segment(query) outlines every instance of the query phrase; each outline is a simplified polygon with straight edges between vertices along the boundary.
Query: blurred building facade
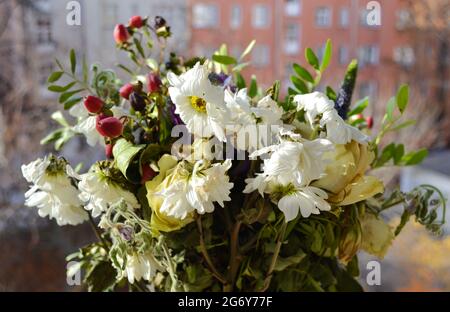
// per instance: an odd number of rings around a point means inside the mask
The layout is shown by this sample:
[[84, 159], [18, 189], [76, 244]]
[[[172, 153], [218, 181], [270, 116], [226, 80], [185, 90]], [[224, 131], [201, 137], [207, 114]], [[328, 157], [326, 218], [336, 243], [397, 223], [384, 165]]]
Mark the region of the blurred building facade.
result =
[[[420, 74], [421, 96], [430, 98], [436, 94], [436, 86], [441, 85], [441, 92], [448, 95], [449, 62], [448, 49], [434, 39], [437, 26], [448, 44], [449, 31], [448, 0], [382, 0], [378, 1], [360, 0], [274, 0], [240, 1], [188, 0], [190, 11], [191, 38], [190, 53], [210, 56], [223, 43], [228, 44], [230, 55], [238, 56], [251, 40], [256, 39], [256, 45], [251, 56], [252, 66], [246, 70], [247, 76], [251, 72], [267, 87], [276, 79], [282, 79], [285, 88], [290, 85], [289, 77], [292, 72], [292, 63], [305, 64], [304, 49], [310, 46], [320, 58], [326, 41], [329, 37], [333, 43], [333, 58], [322, 82], [322, 87], [329, 85], [336, 89], [343, 78], [347, 64], [355, 57], [359, 60], [359, 76], [356, 88], [356, 97], [370, 96], [372, 100], [386, 101], [388, 97], [392, 96], [401, 83], [417, 83], [417, 68], [427, 68], [428, 72]], [[441, 11], [443, 22], [438, 26], [427, 25], [425, 16], [429, 16], [431, 11], [436, 15]], [[444, 103], [448, 110], [450, 103], [443, 95], [437, 100]], [[438, 67], [442, 73], [436, 82], [436, 71]], [[440, 54], [441, 60], [438, 65], [435, 61]], [[421, 15], [421, 23], [415, 19]], [[423, 57], [423, 50], [429, 57]], [[425, 64], [418, 62], [419, 57]], [[416, 8], [420, 2], [422, 7]]]

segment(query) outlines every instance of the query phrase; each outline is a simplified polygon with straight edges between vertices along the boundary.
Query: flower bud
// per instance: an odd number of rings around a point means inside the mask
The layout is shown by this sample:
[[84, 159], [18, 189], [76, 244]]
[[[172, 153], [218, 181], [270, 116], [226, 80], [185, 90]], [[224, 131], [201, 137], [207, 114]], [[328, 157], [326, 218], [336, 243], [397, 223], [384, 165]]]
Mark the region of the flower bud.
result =
[[367, 127], [370, 129], [373, 127], [373, 118], [374, 117], [370, 116], [366, 118]]
[[97, 116], [96, 128], [100, 135], [105, 136], [103, 137], [115, 138], [121, 135], [123, 131], [123, 125], [121, 121], [117, 118], [115, 117], [108, 117], [102, 114], [101, 114]]
[[84, 104], [87, 110], [91, 113], [96, 113], [100, 112], [104, 105], [104, 103], [100, 98], [93, 96], [88, 96], [84, 98]]
[[155, 29], [156, 29], [166, 26], [166, 21], [163, 17], [159, 16], [157, 16], [155, 17], [155, 21], [154, 25]]
[[132, 92], [129, 97], [129, 100], [132, 107], [135, 111], [141, 111], [145, 110], [146, 102], [143, 96], [136, 92]]
[[148, 165], [150, 164], [143, 164], [142, 166], [142, 170], [141, 183], [143, 184], [147, 181], [151, 180], [155, 175], [156, 177], [156, 172]]
[[361, 228], [359, 221], [358, 223], [348, 228], [344, 229], [341, 240], [340, 240], [338, 248], [339, 248], [338, 255], [339, 260], [344, 264], [347, 265], [349, 261], [353, 258], [360, 248], [362, 243], [362, 239]]
[[162, 84], [162, 83], [158, 75], [154, 73], [149, 73], [147, 79], [147, 84], [148, 92], [150, 93], [159, 91]]
[[114, 29], [114, 34], [113, 32], [114, 38], [117, 44], [121, 44], [127, 41], [130, 35], [129, 35], [128, 31], [124, 25], [122, 24], [117, 24]]
[[128, 100], [130, 95], [133, 91], [133, 85], [131, 83], [127, 83], [120, 88], [119, 92], [121, 97], [122, 97]]
[[113, 152], [112, 154], [113, 149], [113, 145], [111, 144], [106, 144], [105, 149], [105, 154], [107, 159], [112, 159], [113, 157]]
[[142, 16], [132, 16], [129, 21], [129, 26], [133, 28], [141, 28], [143, 25], [143, 21], [141, 17]]

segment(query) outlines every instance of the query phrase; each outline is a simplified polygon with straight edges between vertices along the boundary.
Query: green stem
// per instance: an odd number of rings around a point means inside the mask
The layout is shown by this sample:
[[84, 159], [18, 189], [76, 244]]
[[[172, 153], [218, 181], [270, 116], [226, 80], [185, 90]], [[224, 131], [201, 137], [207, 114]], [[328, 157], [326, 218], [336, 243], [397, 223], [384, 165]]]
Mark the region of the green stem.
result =
[[287, 226], [287, 222], [283, 222], [280, 233], [278, 237], [274, 253], [265, 279], [264, 282], [263, 289], [262, 287], [261, 292], [264, 292], [269, 288], [273, 274], [276, 264], [281, 248], [282, 243], [283, 243], [286, 230]]

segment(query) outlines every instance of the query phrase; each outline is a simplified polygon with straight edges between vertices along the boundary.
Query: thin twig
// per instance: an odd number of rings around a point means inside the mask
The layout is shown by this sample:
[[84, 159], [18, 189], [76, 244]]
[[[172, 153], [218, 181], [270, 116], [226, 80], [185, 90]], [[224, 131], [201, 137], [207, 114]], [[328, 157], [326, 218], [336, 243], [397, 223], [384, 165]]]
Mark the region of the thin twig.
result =
[[103, 237], [102, 236], [94, 221], [94, 220], [90, 213], [88, 213], [90, 223], [93, 230], [95, 234], [98, 239], [102, 244], [106, 251], [109, 251], [109, 248], [107, 243]]
[[241, 221], [237, 220], [235, 224], [232, 231], [230, 239], [230, 248], [229, 271], [229, 276], [230, 284], [224, 289], [227, 291], [232, 291], [234, 288], [235, 281], [241, 258], [239, 254], [239, 233], [241, 225]]
[[203, 257], [208, 265], [209, 268], [214, 277], [216, 277], [222, 284], [226, 284], [227, 282], [226, 280], [221, 273], [217, 270], [212, 261], [208, 253], [204, 240], [203, 233], [203, 229], [201, 220], [201, 216], [197, 216], [197, 224], [199, 232], [200, 247]]

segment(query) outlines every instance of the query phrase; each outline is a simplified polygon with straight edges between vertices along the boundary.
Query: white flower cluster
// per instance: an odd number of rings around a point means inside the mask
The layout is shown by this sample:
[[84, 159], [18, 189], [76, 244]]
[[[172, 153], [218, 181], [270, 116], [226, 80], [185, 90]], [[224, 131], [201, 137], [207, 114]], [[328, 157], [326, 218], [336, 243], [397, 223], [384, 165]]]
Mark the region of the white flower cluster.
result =
[[[194, 68], [179, 76], [172, 74], [168, 76], [170, 84], [169, 93], [178, 113], [190, 132], [200, 138], [215, 136], [222, 142], [227, 141], [228, 128], [238, 131], [257, 124], [278, 125], [279, 139], [275, 145], [266, 146], [264, 140], [245, 145], [244, 149], [251, 151], [258, 149], [250, 155], [254, 157], [268, 154], [262, 165], [262, 171], [254, 178], [246, 179], [247, 185], [244, 192], [248, 193], [258, 190], [260, 194], [275, 194], [274, 199], [285, 215], [286, 222], [296, 218], [299, 212], [305, 217], [332, 209], [326, 200], [329, 195], [323, 190], [310, 184], [324, 176], [327, 161], [324, 155], [334, 149], [335, 144], [346, 144], [353, 140], [363, 144], [369, 139], [360, 130], [346, 123], [338, 114], [332, 101], [325, 95], [319, 92], [301, 95], [297, 95], [294, 99], [298, 112], [304, 112], [304, 121], [294, 121], [293, 126], [305, 127], [318, 135], [312, 140], [303, 137], [294, 131], [288, 131], [291, 127], [282, 125], [283, 109], [267, 95], [253, 106], [244, 88], [233, 94], [229, 89], [214, 85], [209, 79], [207, 64], [203, 65], [197, 63]], [[203, 200], [224, 192], [226, 188], [217, 183], [217, 194], [213, 183], [207, 183], [208, 173], [202, 180], [192, 179], [191, 184], [181, 181], [175, 183], [161, 193], [165, 198], [161, 210], [171, 215], [183, 218], [195, 208], [199, 213], [210, 212], [214, 209], [211, 202]]]
[[31, 207], [37, 207], [39, 215], [43, 218], [47, 216], [51, 219], [55, 219], [58, 225], [76, 225], [81, 223], [88, 219], [88, 214], [82, 208], [82, 202], [79, 197], [79, 192], [72, 182], [78, 177], [70, 166], [63, 160], [57, 160], [52, 157], [47, 157], [43, 159], [38, 159], [21, 167], [23, 175], [28, 182], [33, 184], [29, 191], [26, 192], [25, 197], [26, 198], [25, 205]]

